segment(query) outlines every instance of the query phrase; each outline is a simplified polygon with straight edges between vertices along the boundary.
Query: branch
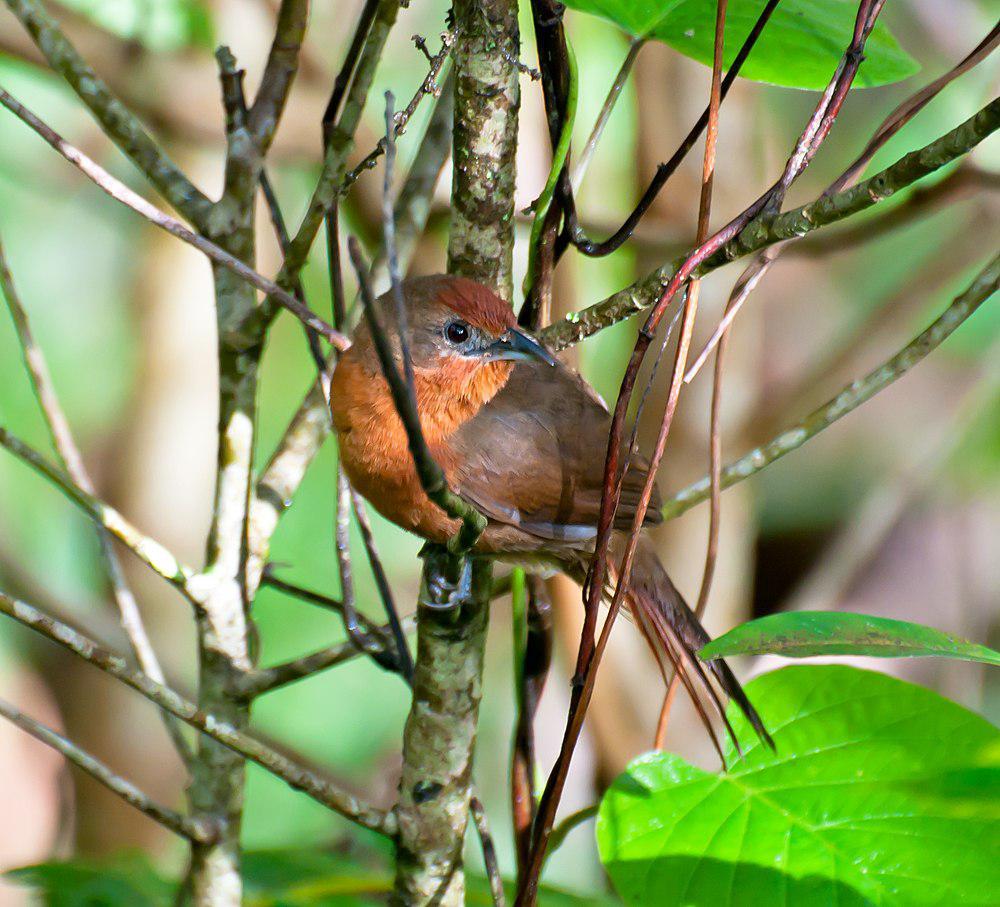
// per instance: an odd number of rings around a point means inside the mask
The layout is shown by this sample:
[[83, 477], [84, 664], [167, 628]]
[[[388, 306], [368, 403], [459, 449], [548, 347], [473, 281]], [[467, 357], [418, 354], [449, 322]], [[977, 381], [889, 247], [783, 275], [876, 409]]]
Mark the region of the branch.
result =
[[[602, 257], [612, 253], [628, 240], [664, 186], [683, 161], [709, 123], [711, 107], [707, 106], [698, 120], [669, 160], [659, 165], [650, 183], [634, 209], [619, 228], [607, 240], [596, 242], [588, 238], [578, 223], [576, 211], [571, 196], [567, 210], [566, 233], [571, 243], [586, 256]], [[725, 99], [742, 66], [754, 47], [780, 0], [768, 0], [736, 55], [721, 85], [720, 102]], [[612, 103], [617, 97], [613, 87], [605, 104]], [[610, 110], [605, 114], [602, 110], [602, 116], [610, 116]], [[639, 45], [632, 45], [636, 53]], [[627, 57], [623, 69], [629, 62]]]
[[286, 103], [293, 81], [298, 70], [299, 55], [305, 35], [309, 8], [309, 0], [281, 0], [275, 33], [257, 95], [248, 113], [247, 120], [248, 129], [258, 147], [261, 157], [265, 156], [270, 146]]
[[[444, 32], [441, 36], [442, 45], [438, 53], [429, 57], [430, 67], [427, 75], [407, 105], [395, 115], [392, 129], [393, 137], [398, 138], [405, 133], [407, 125], [425, 96], [440, 97], [444, 89], [438, 82], [452, 49], [455, 38], [452, 32]], [[387, 152], [388, 140], [384, 135], [372, 150], [351, 170], [345, 174], [338, 192], [338, 197], [344, 195], [363, 173], [374, 168], [379, 158]]]
[[31, 606], [0, 592], [0, 612], [47, 637], [138, 692], [156, 705], [237, 753], [261, 766], [291, 786], [351, 820], [380, 834], [392, 836], [396, 830], [393, 814], [373, 808], [331, 782], [228, 723], [202, 711], [193, 703], [142, 673], [129, 668], [125, 660], [67, 625], [43, 614]]
[[[786, 239], [807, 234], [877, 205], [919, 180], [972, 150], [1000, 126], [1000, 98], [993, 101], [964, 123], [920, 149], [909, 153], [885, 170], [847, 190], [817, 199], [809, 204], [779, 215], [762, 214], [750, 222], [714, 254], [705, 260], [693, 273], [701, 277], [732, 261]], [[552, 349], [562, 349], [649, 308], [655, 303], [685, 260], [686, 256], [656, 270], [631, 286], [584, 310], [570, 314], [541, 332], [542, 341]]]
[[[845, 386], [837, 395], [765, 444], [749, 452], [723, 469], [721, 475], [721, 487], [725, 489], [748, 478], [795, 449], [852, 411], [902, 376], [943, 342], [984, 302], [1000, 287], [1000, 257], [996, 257], [929, 327], [883, 364], [863, 377]], [[669, 497], [661, 510], [665, 519], [673, 519], [707, 498], [710, 492], [709, 478], [705, 477]]]
[[[51, 378], [44, 355], [34, 338], [27, 312], [21, 301], [5, 258], [3, 244], [0, 237], [0, 289], [6, 299], [33, 389], [61, 464], [78, 487], [88, 494], [94, 495], [94, 486], [74, 439]], [[128, 584], [108, 533], [98, 526], [98, 537], [110, 585], [120, 616], [120, 622], [141, 669], [158, 682], [164, 682], [164, 675], [146, 630], [134, 595]], [[186, 765], [190, 765], [190, 748], [175, 722], [167, 719], [166, 726], [176, 750]]]
[[0, 445], [45, 477], [61, 491], [92, 520], [120, 541], [142, 561], [155, 572], [193, 601], [193, 596], [188, 584], [195, 575], [194, 571], [180, 563], [163, 545], [142, 533], [131, 524], [115, 509], [81, 488], [66, 474], [49, 463], [34, 450], [0, 426]]
[[42, 137], [46, 142], [86, 175], [103, 191], [167, 232], [199, 250], [213, 261], [277, 301], [308, 327], [322, 335], [337, 349], [346, 349], [350, 344], [347, 338], [313, 313], [291, 294], [209, 240], [195, 233], [138, 195], [65, 140], [0, 87], [0, 102]]
[[176, 834], [189, 840], [205, 843], [213, 841], [216, 830], [206, 821], [194, 820], [158, 804], [132, 783], [115, 773], [99, 760], [63, 736], [26, 715], [10, 703], [0, 699], [0, 715], [7, 719], [30, 735], [58, 752], [83, 771], [113, 792], [127, 803]]
[[[253, 698], [300, 680], [308, 678], [322, 671], [354, 659], [361, 655], [366, 655], [385, 667], [375, 656], [380, 651], [391, 657], [395, 654], [388, 634], [394, 631], [390, 624], [380, 626], [376, 625], [356, 639], [350, 639], [296, 659], [271, 667], [258, 669], [244, 675], [239, 684], [239, 692], [245, 698]], [[416, 626], [415, 617], [409, 616], [401, 620], [400, 631], [404, 636], [412, 633]]]
[[61, 75], [91, 112], [105, 133], [175, 208], [195, 223], [202, 224], [212, 205], [211, 201], [197, 189], [150, 137], [136, 117], [113, 96], [109, 88], [80, 56], [56, 23], [36, 0], [7, 0], [7, 5], [28, 31], [53, 70]]

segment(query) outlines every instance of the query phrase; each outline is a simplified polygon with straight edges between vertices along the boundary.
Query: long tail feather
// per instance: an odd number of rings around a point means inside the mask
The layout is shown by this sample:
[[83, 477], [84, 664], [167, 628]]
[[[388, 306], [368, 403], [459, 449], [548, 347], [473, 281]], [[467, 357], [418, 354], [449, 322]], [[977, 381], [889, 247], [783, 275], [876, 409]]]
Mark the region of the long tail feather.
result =
[[[692, 694], [689, 671], [695, 675], [711, 698], [735, 743], [735, 735], [705, 670], [696, 653], [711, 639], [676, 588], [662, 566], [650, 542], [644, 538], [639, 541], [633, 565], [627, 598], [636, 620], [644, 625], [644, 634], [655, 650], [659, 647], [674, 664], [688, 690]], [[708, 668], [723, 692], [737, 704], [761, 740], [773, 749], [774, 744], [759, 715], [731, 670], [722, 659], [709, 663]]]

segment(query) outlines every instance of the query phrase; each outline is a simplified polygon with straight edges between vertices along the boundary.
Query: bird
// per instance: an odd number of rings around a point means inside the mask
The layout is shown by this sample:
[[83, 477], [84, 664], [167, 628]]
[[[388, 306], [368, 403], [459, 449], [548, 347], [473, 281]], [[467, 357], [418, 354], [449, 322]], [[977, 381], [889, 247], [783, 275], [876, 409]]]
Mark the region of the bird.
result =
[[[436, 275], [407, 279], [400, 284], [404, 317], [400, 318], [392, 290], [374, 301], [373, 313], [390, 343], [397, 369], [404, 359], [398, 325], [402, 323], [412, 368], [413, 389], [420, 425], [428, 448], [444, 472], [450, 488], [486, 516], [487, 524], [471, 552], [545, 574], [561, 571], [582, 583], [595, 548], [611, 415], [591, 385], [518, 324], [512, 308], [490, 288], [467, 277]], [[461, 525], [427, 497], [416, 471], [407, 436], [382, 370], [369, 321], [363, 321], [336, 366], [330, 385], [331, 412], [343, 469], [354, 488], [386, 519], [429, 542], [445, 545]], [[625, 596], [626, 606], [664, 672], [676, 668], [707, 725], [709, 720], [698, 693], [705, 695], [735, 740], [722, 703], [708, 676], [709, 671], [722, 691], [736, 703], [763, 741], [771, 741], [762, 721], [729, 667], [720, 659], [703, 666], [695, 654], [710, 638], [671, 580], [644, 532], [638, 543]], [[649, 469], [648, 462], [634, 450], [625, 474], [611, 542], [609, 566], [623, 553]], [[644, 528], [662, 522], [659, 496], [654, 492], [644, 519]]]

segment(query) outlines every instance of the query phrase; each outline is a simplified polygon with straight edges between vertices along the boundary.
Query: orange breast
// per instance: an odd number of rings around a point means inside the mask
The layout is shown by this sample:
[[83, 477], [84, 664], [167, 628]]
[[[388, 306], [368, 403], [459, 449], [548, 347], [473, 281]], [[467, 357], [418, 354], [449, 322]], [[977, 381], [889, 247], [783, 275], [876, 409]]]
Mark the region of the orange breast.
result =
[[[405, 430], [393, 404], [387, 383], [379, 372], [367, 367], [366, 358], [353, 348], [339, 362], [331, 386], [331, 405], [334, 425], [338, 435], [341, 460], [352, 485], [388, 520], [430, 541], [444, 543], [458, 529], [458, 522], [447, 517], [424, 493], [412, 461]], [[447, 438], [496, 394], [510, 376], [510, 363], [493, 362], [482, 365], [455, 360], [432, 372], [417, 372], [415, 380], [418, 408], [425, 440], [450, 483], [456, 463]]]

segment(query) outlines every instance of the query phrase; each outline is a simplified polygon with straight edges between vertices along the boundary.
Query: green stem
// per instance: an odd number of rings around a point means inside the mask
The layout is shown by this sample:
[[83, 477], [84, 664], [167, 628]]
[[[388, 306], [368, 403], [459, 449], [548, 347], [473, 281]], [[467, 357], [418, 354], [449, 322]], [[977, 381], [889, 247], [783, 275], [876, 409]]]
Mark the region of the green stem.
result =
[[524, 298], [529, 297], [535, 277], [537, 256], [546, 214], [549, 209], [560, 175], [566, 163], [570, 149], [577, 108], [578, 94], [578, 68], [575, 54], [567, 35], [566, 45], [568, 68], [568, 81], [565, 116], [557, 145], [554, 151], [550, 170], [544, 187], [535, 204], [535, 212], [529, 240], [529, 262], [523, 286]]

